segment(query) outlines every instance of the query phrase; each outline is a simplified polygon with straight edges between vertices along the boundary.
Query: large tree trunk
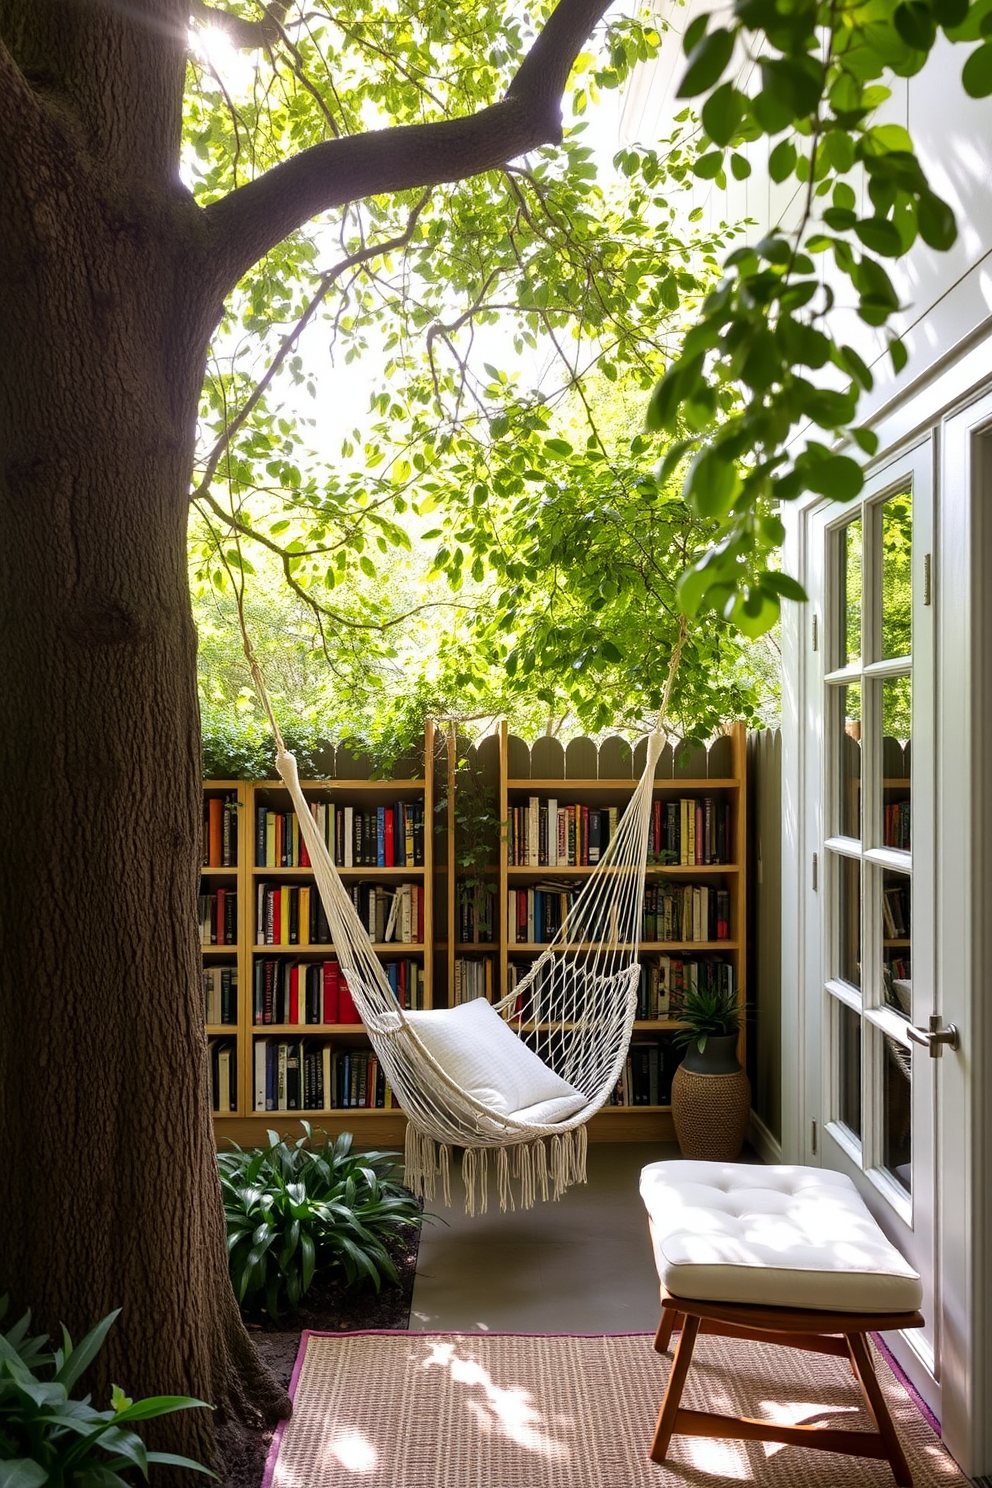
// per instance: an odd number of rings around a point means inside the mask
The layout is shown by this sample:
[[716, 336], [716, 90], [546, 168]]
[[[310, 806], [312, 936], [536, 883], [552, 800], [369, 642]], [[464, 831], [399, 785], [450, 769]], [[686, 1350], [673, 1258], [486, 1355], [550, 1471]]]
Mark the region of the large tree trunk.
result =
[[[286, 1397], [261, 1367], [239, 1318], [227, 1274], [221, 1206], [207, 1099], [196, 909], [201, 807], [195, 644], [186, 579], [186, 523], [197, 405], [208, 343], [226, 296], [249, 264], [316, 212], [359, 196], [458, 179], [560, 136], [558, 97], [576, 54], [607, 0], [561, 0], [503, 101], [470, 118], [323, 142], [199, 212], [178, 182], [188, 0], [0, 0], [0, 624], [0, 756], [5, 814], [0, 852], [0, 1286], [48, 1332], [64, 1322], [76, 1339], [115, 1306], [124, 1311], [87, 1383], [103, 1405], [111, 1379], [132, 1394], [193, 1393], [218, 1406], [220, 1422], [269, 1422], [289, 1409]], [[173, 1451], [210, 1458], [219, 1418], [196, 1412], [166, 1418], [157, 1432]]]
[[289, 1409], [285, 1395], [261, 1368], [238, 1313], [228, 1276], [207, 1090], [196, 904], [201, 812], [195, 645], [186, 576], [186, 528], [196, 411], [207, 329], [184, 291], [184, 264], [170, 219], [147, 204], [107, 206], [67, 174], [40, 178], [0, 216], [0, 261], [8, 287], [0, 331], [0, 562], [3, 831], [0, 835], [0, 1291], [10, 1290], [14, 1317], [30, 1305], [36, 1325], [52, 1332], [64, 1321], [75, 1339], [113, 1308], [124, 1309], [88, 1382], [102, 1407], [112, 1379], [133, 1395], [190, 1392], [220, 1407], [220, 1417], [196, 1411], [168, 1418], [155, 1431], [174, 1450], [209, 1458], [218, 1419], [271, 1420]]

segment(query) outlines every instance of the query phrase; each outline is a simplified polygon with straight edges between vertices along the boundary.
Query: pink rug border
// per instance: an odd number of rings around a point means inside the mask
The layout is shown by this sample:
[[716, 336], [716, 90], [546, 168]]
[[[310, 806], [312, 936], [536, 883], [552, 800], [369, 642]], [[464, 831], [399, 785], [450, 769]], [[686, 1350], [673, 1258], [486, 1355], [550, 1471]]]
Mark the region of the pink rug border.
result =
[[[366, 1330], [302, 1330], [300, 1344], [288, 1389], [291, 1401], [294, 1397], [309, 1338], [314, 1337], [340, 1338], [373, 1337], [395, 1338], [400, 1336], [418, 1338], [481, 1337], [510, 1337], [527, 1338], [550, 1337], [599, 1338], [617, 1337], [654, 1338], [654, 1332], [636, 1330], [618, 1333], [601, 1332], [585, 1333], [533, 1333], [518, 1331], [449, 1329], [449, 1330], [370, 1329]], [[268, 1452], [260, 1488], [270, 1488], [281, 1443], [288, 1421], [283, 1419], [276, 1426]]]
[[[395, 1338], [401, 1336], [419, 1338], [483, 1337], [507, 1337], [528, 1338], [551, 1337], [592, 1338], [653, 1338], [654, 1331], [633, 1330], [625, 1332], [572, 1332], [551, 1334], [495, 1330], [426, 1330], [370, 1329], [366, 1330], [303, 1330], [288, 1390], [291, 1399], [295, 1399], [295, 1393], [309, 1338], [316, 1337], [351, 1338], [356, 1337], [374, 1337]], [[942, 1437], [940, 1423], [916, 1390], [880, 1336], [872, 1333], [872, 1338], [896, 1378], [938, 1438]], [[281, 1443], [288, 1421], [279, 1421], [275, 1430], [267, 1456], [260, 1488], [270, 1488]]]
[[871, 1336], [879, 1351], [883, 1356], [896, 1379], [902, 1386], [938, 1438], [942, 1440], [942, 1428], [940, 1422], [916, 1389], [896, 1359], [880, 1334], [874, 1332]]

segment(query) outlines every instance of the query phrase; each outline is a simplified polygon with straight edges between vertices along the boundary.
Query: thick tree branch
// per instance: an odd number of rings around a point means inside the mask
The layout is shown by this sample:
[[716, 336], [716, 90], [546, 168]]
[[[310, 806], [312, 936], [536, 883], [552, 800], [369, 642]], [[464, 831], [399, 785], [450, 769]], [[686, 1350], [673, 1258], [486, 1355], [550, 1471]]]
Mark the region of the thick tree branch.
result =
[[346, 271], [366, 263], [375, 257], [397, 251], [408, 245], [428, 198], [426, 192], [410, 212], [404, 232], [387, 241], [367, 244], [322, 275], [317, 288], [304, 311], [290, 332], [284, 338], [266, 372], [255, 386], [250, 396], [226, 426], [207, 458], [205, 469], [200, 483], [191, 494], [191, 501], [204, 499], [222, 456], [238, 431], [261, 399], [290, 352], [297, 344], [300, 336], [332, 288]]
[[225, 295], [267, 251], [312, 217], [356, 199], [459, 180], [497, 167], [545, 143], [558, 143], [561, 137], [560, 97], [576, 57], [610, 0], [561, 0], [522, 64], [503, 100], [469, 117], [387, 129], [323, 142], [289, 159], [205, 209], [204, 217], [210, 229], [210, 246], [204, 270], [213, 287]]
[[262, 7], [264, 15], [257, 20], [248, 20], [202, 0], [190, 0], [190, 13], [195, 19], [214, 26], [223, 31], [236, 47], [251, 50], [273, 45], [282, 34], [282, 28], [291, 0], [275, 0]]

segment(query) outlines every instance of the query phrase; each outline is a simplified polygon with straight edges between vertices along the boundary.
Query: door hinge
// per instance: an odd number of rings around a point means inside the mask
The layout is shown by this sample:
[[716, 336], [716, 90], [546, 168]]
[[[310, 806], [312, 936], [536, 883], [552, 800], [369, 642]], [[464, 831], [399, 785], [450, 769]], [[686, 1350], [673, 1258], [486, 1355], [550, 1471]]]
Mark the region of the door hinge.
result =
[[812, 855], [812, 891], [818, 892], [818, 855], [815, 851]]
[[812, 649], [815, 653], [818, 649], [818, 616], [814, 613], [812, 616]]
[[923, 562], [923, 602], [924, 606], [930, 606], [932, 602], [932, 558], [929, 552], [924, 555]]
[[818, 1149], [818, 1122], [814, 1119], [811, 1123], [811, 1129], [810, 1146], [812, 1155], [817, 1155]]

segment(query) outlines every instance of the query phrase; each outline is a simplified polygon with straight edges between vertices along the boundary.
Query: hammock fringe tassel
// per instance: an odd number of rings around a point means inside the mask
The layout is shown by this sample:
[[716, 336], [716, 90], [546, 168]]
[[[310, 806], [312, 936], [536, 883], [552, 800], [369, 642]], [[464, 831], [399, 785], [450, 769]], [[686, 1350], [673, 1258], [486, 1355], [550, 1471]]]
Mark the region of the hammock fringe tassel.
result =
[[[559, 1199], [571, 1185], [586, 1183], [588, 1136], [585, 1125], [560, 1133], [513, 1145], [494, 1149], [496, 1186], [501, 1210], [531, 1209], [538, 1200]], [[451, 1144], [440, 1142], [408, 1121], [405, 1144], [405, 1185], [426, 1202], [436, 1199], [439, 1187], [444, 1204], [451, 1207]], [[465, 1212], [471, 1216], [488, 1212], [489, 1148], [467, 1146], [462, 1150], [461, 1173], [465, 1196]]]

